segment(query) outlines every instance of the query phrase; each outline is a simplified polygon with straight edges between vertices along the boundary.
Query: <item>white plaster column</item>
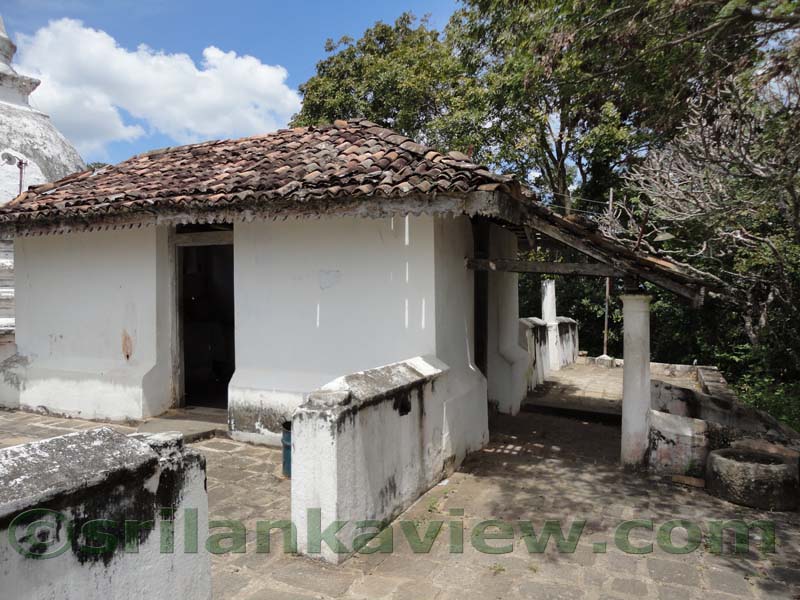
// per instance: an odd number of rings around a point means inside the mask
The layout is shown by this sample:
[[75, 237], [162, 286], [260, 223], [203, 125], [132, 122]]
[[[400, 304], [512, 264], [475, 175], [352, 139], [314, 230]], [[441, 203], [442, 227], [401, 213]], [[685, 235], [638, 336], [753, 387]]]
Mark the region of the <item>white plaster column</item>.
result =
[[648, 417], [651, 403], [650, 372], [650, 295], [623, 295], [624, 362], [623, 375], [622, 430], [621, 457], [622, 466], [630, 468], [642, 467], [648, 444]]
[[554, 371], [560, 370], [560, 360], [559, 335], [557, 318], [556, 297], [556, 288], [554, 280], [546, 280], [542, 282], [541, 290], [542, 304], [542, 319], [547, 325], [548, 364], [547, 366], [549, 370]]

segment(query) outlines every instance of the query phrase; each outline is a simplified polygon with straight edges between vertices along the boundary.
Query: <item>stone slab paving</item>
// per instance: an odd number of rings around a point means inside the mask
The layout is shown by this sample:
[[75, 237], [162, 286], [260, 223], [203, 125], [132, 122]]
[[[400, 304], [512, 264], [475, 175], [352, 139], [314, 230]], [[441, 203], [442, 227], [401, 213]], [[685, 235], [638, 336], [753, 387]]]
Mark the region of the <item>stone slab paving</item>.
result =
[[[255, 521], [290, 518], [290, 482], [280, 475], [280, 451], [216, 438], [191, 444], [207, 456], [211, 520], [241, 519], [247, 530], [246, 551], [213, 556], [214, 599], [268, 600], [321, 598], [438, 600], [493, 599], [676, 599], [730, 600], [734, 598], [799, 600], [800, 596], [800, 513], [761, 513], [720, 501], [697, 489], [676, 486], [664, 480], [622, 473], [616, 466], [620, 432], [617, 425], [526, 411], [518, 416], [493, 418], [491, 443], [484, 451], [471, 455], [460, 470], [426, 494], [399, 519], [415, 527], [420, 537], [439, 520], [445, 523], [428, 553], [413, 553], [399, 525], [393, 526], [395, 552], [357, 555], [337, 567], [280, 552], [281, 534], [276, 531], [270, 536], [272, 553], [255, 553]], [[656, 529], [673, 518], [697, 522], [705, 534], [709, 521], [736, 519], [774, 521], [778, 552], [765, 555], [754, 542], [747, 554], [714, 554], [707, 535], [690, 554], [671, 554], [655, 545], [652, 553], [637, 555], [624, 552], [615, 546], [615, 531], [620, 522], [635, 519], [653, 520]], [[12, 412], [0, 412], [0, 446], [56, 435], [98, 424]], [[543, 553], [530, 553], [520, 534], [520, 521], [532, 522], [538, 534], [547, 520], [559, 521], [566, 532], [577, 519], [587, 523], [573, 553], [559, 553], [552, 542]], [[470, 530], [489, 518], [512, 524], [515, 540], [486, 540], [488, 546], [512, 545], [510, 554], [479, 553], [471, 544]], [[451, 521], [465, 528], [463, 553], [450, 553]], [[635, 546], [656, 542], [656, 532], [637, 528], [629, 536]], [[686, 533], [676, 529], [672, 539], [677, 547], [687, 542]]]
[[168, 431], [180, 431], [188, 443], [227, 434], [227, 410], [221, 409], [188, 406], [184, 408], [170, 410], [158, 417], [149, 419], [138, 426], [136, 431], [146, 433], [160, 433]]
[[[614, 415], [621, 414], [623, 375], [623, 368], [606, 368], [593, 365], [573, 364], [556, 371], [549, 372], [545, 383], [529, 394], [524, 404], [532, 406], [555, 408]], [[664, 374], [652, 375], [652, 380], [660, 380], [678, 387], [684, 387], [692, 389], [699, 389], [697, 379], [687, 376], [671, 376]]]

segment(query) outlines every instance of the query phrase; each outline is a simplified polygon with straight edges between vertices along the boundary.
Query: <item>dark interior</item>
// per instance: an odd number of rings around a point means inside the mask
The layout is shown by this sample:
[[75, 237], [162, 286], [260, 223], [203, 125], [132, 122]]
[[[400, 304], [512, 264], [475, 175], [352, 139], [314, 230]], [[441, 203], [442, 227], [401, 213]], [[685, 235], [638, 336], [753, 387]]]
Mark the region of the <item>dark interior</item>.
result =
[[184, 405], [227, 408], [227, 387], [235, 368], [233, 274], [233, 245], [212, 245], [208, 246], [189, 246], [181, 249], [181, 281], [184, 382]]

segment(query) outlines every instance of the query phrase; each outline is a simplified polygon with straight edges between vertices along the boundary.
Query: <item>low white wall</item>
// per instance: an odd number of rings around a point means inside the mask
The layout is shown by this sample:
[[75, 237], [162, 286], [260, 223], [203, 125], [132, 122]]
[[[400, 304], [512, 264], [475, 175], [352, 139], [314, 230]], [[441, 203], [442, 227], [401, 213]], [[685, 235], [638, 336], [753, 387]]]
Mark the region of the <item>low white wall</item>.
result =
[[16, 336], [17, 354], [2, 363], [4, 385], [0, 387], [0, 405], [93, 419], [137, 419], [161, 413], [172, 405], [171, 318], [171, 276], [167, 227], [150, 227], [141, 229], [109, 231], [17, 238], [15, 242], [16, 292]]
[[547, 323], [540, 319], [533, 317], [519, 319], [519, 345], [527, 351], [528, 363], [526, 380], [527, 390], [532, 391], [538, 386], [544, 383], [546, 374], [549, 370], [549, 352]]
[[[334, 563], [341, 562], [352, 552], [353, 535], [358, 533], [356, 522], [370, 520], [387, 523], [408, 507], [422, 494], [459, 465], [461, 459], [452, 453], [445, 436], [445, 408], [448, 398], [451, 375], [448, 366], [433, 356], [416, 358], [339, 378], [310, 395], [307, 401], [297, 409], [293, 418], [292, 445], [292, 520], [297, 525], [299, 551]], [[321, 530], [336, 520], [350, 523], [336, 535], [346, 547], [347, 552], [337, 553], [323, 543], [319, 552], [309, 544], [309, 533], [314, 534], [314, 523], [309, 521], [309, 511], [321, 510]], [[475, 422], [464, 422], [475, 431], [450, 431], [450, 436], [480, 437], [486, 424]]]
[[[204, 457], [184, 448], [179, 434], [125, 436], [106, 428], [100, 428], [0, 450], [0, 578], [3, 598], [88, 600], [150, 598], [211, 598], [210, 557], [203, 546], [208, 536], [208, 512]], [[126, 520], [144, 524], [139, 536], [128, 537], [139, 542], [126, 549], [124, 532]], [[163, 520], [161, 508], [174, 511], [174, 524]], [[173, 551], [165, 541], [169, 530], [174, 531]], [[90, 523], [105, 520], [92, 535]]]
[[234, 256], [236, 371], [229, 385], [229, 425], [234, 438], [265, 443], [279, 444], [280, 422], [287, 420], [306, 395], [337, 376], [436, 351], [436, 320], [434, 278], [434, 218], [422, 217], [373, 219], [343, 218], [236, 223], [234, 229]]
[[558, 329], [558, 358], [560, 368], [577, 362], [579, 349], [578, 325], [576, 321], [570, 318], [564, 317], [557, 317]]
[[[579, 343], [577, 322], [572, 319], [564, 317], [557, 317], [557, 326], [553, 327], [543, 320], [533, 317], [519, 319], [519, 345], [527, 352], [527, 363], [526, 380], [527, 390], [531, 391], [544, 382], [554, 362], [562, 367], [578, 362]], [[551, 352], [555, 352], [555, 358], [551, 358]]]

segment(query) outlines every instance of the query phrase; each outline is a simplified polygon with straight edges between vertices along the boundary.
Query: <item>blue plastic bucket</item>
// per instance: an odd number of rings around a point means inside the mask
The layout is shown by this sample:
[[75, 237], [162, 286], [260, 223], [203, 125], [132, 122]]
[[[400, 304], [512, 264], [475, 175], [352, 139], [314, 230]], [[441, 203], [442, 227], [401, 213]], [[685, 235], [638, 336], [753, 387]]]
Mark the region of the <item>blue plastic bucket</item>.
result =
[[291, 478], [291, 429], [292, 425], [291, 421], [283, 422], [282, 431], [282, 472], [285, 477]]

